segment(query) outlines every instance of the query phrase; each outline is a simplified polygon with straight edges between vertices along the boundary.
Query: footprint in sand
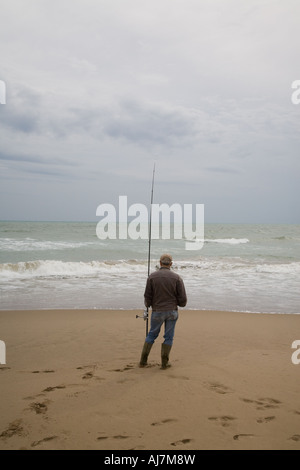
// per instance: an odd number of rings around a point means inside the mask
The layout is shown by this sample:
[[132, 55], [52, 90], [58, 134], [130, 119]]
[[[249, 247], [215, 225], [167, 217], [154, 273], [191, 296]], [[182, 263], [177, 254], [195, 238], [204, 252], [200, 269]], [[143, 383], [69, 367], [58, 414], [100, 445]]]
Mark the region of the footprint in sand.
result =
[[237, 419], [237, 418], [230, 416], [223, 416], [217, 417], [213, 416], [208, 418], [210, 421], [214, 421], [221, 425], [222, 427], [226, 427], [230, 426], [231, 422]]
[[20, 419], [9, 424], [8, 428], [0, 434], [0, 438], [3, 439], [11, 438], [12, 437], [15, 435], [22, 436], [26, 435], [22, 424], [22, 420]]
[[151, 423], [151, 426], [155, 426], [162, 425], [168, 423], [174, 422], [178, 421], [175, 419], [171, 419], [171, 418], [169, 419], [165, 419], [159, 422], [155, 422]]
[[210, 390], [215, 392], [219, 394], [226, 394], [231, 392], [231, 390], [226, 386], [217, 382], [209, 382], [211, 383], [206, 383], [205, 386]]
[[296, 434], [292, 436], [288, 439], [290, 440], [294, 440], [292, 441], [299, 442], [300, 440], [300, 435], [298, 434]]
[[46, 437], [38, 441], [34, 441], [31, 445], [31, 447], [35, 447], [41, 445], [42, 443], [51, 441], [58, 438], [58, 436], [48, 436], [50, 437]]
[[47, 404], [48, 405], [50, 403], [49, 400], [47, 400], [43, 402], [35, 402], [30, 404], [30, 409], [36, 412], [36, 414], [44, 414], [47, 412], [48, 408]]
[[57, 386], [51, 387], [47, 387], [47, 388], [42, 391], [44, 392], [51, 392], [57, 389], [64, 389], [67, 387], [64, 385], [59, 385]]
[[246, 437], [250, 438], [255, 436], [252, 434], [236, 434], [238, 435], [234, 435], [233, 438], [235, 440], [239, 440], [241, 438], [246, 438]]
[[258, 410], [273, 409], [277, 409], [281, 403], [278, 399], [270, 398], [266, 397], [268, 398], [259, 398], [258, 400], [254, 400], [245, 398], [240, 399], [246, 403], [247, 403], [256, 405], [256, 409]]
[[257, 419], [257, 423], [261, 424], [263, 423], [267, 423], [272, 421], [276, 419], [276, 417], [274, 416], [269, 416], [267, 417], [262, 417]]
[[79, 370], [89, 369], [82, 377], [83, 380], [91, 379], [94, 378], [98, 380], [103, 380], [100, 378], [95, 376], [95, 374], [94, 374], [97, 367], [97, 365], [93, 364], [92, 365], [82, 366], [77, 367], [77, 370]]
[[109, 371], [112, 372], [122, 372], [133, 369], [134, 367], [135, 369], [135, 365], [131, 364], [127, 364], [125, 367], [121, 368], [113, 369]]
[[170, 443], [170, 445], [175, 446], [181, 445], [183, 444], [187, 444], [193, 441], [191, 440], [193, 439], [183, 439], [181, 440], [180, 440]]
[[130, 438], [130, 436], [124, 435], [116, 435], [114, 436], [100, 436], [96, 439], [98, 440], [115, 439], [126, 439]]
[[93, 372], [88, 372], [82, 376], [82, 379], [89, 379], [93, 378], [94, 375]]
[[[278, 406], [282, 403], [278, 400], [273, 398], [260, 398], [258, 401], [261, 403], [263, 404], [261, 405], [263, 409], [275, 409], [280, 407]], [[259, 409], [261, 408], [256, 408]]]
[[42, 373], [53, 373], [56, 371], [52, 370], [44, 370], [42, 371], [36, 370], [31, 372], [35, 374]]

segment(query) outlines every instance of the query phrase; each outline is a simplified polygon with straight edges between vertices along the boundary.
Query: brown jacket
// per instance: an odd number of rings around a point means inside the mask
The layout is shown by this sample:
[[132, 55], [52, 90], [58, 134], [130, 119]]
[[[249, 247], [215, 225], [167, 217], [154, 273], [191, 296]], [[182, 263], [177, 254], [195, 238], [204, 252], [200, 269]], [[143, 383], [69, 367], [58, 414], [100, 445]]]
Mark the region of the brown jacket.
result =
[[152, 307], [152, 311], [164, 311], [177, 310], [177, 306], [184, 307], [187, 302], [187, 298], [184, 283], [180, 276], [170, 269], [162, 266], [158, 271], [152, 273], [148, 278], [144, 295], [146, 307]]

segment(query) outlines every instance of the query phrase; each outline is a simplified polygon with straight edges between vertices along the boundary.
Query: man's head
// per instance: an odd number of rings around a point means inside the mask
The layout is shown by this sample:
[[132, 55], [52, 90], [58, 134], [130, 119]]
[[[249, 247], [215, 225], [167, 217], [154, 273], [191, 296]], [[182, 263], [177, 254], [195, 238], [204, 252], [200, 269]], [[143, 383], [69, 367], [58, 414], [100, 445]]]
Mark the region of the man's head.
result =
[[172, 263], [172, 256], [168, 254], [163, 254], [160, 258], [160, 265], [163, 267], [171, 267]]

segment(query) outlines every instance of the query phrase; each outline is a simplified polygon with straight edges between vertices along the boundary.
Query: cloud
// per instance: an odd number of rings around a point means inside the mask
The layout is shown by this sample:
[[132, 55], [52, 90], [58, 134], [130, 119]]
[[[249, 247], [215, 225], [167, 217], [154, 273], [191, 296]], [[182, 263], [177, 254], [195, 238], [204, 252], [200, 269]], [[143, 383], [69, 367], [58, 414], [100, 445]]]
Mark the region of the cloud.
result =
[[210, 172], [223, 173], [228, 174], [226, 173], [233, 174], [240, 174], [240, 171], [236, 169], [232, 168], [220, 167], [205, 167], [204, 170]]
[[39, 124], [40, 118], [39, 114], [41, 99], [38, 93], [37, 93], [25, 86], [22, 85], [13, 91], [9, 86], [7, 103], [2, 111], [0, 115], [0, 125], [8, 127], [18, 132], [26, 133], [37, 132], [41, 129]]
[[[188, 9], [184, 0], [123, 1], [63, 0], [54, 7], [52, 2], [10, 0], [1, 6], [1, 37], [0, 48], [2, 77], [7, 86], [6, 104], [0, 106], [0, 135], [1, 185], [3, 193], [0, 209], [0, 218], [8, 214], [5, 208], [9, 199], [12, 219], [17, 206], [12, 188], [22, 181], [23, 197], [30, 190], [41, 201], [64, 199], [66, 218], [72, 205], [72, 195], [79, 184], [89, 208], [114, 199], [122, 192], [133, 198], [140, 197], [155, 160], [157, 164], [157, 191], [161, 201], [198, 200], [212, 208], [209, 216], [240, 219], [253, 212], [253, 194], [259, 194], [263, 202], [256, 201], [260, 213], [265, 214], [272, 210], [272, 200], [277, 201], [280, 187], [280, 204], [291, 207], [291, 201], [299, 199], [299, 188], [294, 179], [299, 169], [299, 107], [291, 103], [291, 83], [299, 78], [295, 47], [300, 38], [298, 21], [300, 6], [298, 1], [256, 0], [245, 2], [214, 0], [190, 0]], [[233, 214], [227, 201], [243, 200], [243, 207]], [[295, 209], [290, 220], [299, 220], [299, 214]], [[29, 202], [24, 210], [34, 214]], [[57, 211], [62, 215], [64, 208], [57, 203]], [[213, 200], [223, 205], [219, 210]], [[67, 187], [70, 200], [64, 196]], [[51, 219], [56, 214], [53, 205]]]
[[187, 140], [193, 139], [196, 134], [195, 122], [192, 115], [188, 113], [188, 110], [154, 103], [150, 104], [131, 100], [125, 100], [120, 102], [113, 115], [108, 118], [104, 128], [104, 132], [111, 137], [125, 139], [141, 145], [147, 144], [174, 145], [185, 145]]

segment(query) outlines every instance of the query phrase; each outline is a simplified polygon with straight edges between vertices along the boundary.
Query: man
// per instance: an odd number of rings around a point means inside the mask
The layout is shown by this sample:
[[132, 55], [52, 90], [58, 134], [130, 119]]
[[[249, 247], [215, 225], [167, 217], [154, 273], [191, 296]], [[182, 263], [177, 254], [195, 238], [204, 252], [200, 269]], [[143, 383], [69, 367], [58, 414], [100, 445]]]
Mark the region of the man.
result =
[[146, 338], [143, 348], [140, 361], [140, 367], [146, 367], [148, 356], [154, 343], [160, 332], [163, 322], [165, 327], [164, 342], [161, 347], [161, 368], [166, 369], [169, 365], [169, 355], [172, 347], [176, 323], [178, 318], [178, 306], [183, 307], [187, 304], [187, 298], [184, 283], [180, 276], [170, 269], [172, 265], [172, 256], [168, 254], [163, 254], [160, 259], [160, 269], [149, 276], [147, 282], [144, 295], [146, 308], [152, 307], [151, 324], [149, 333]]

